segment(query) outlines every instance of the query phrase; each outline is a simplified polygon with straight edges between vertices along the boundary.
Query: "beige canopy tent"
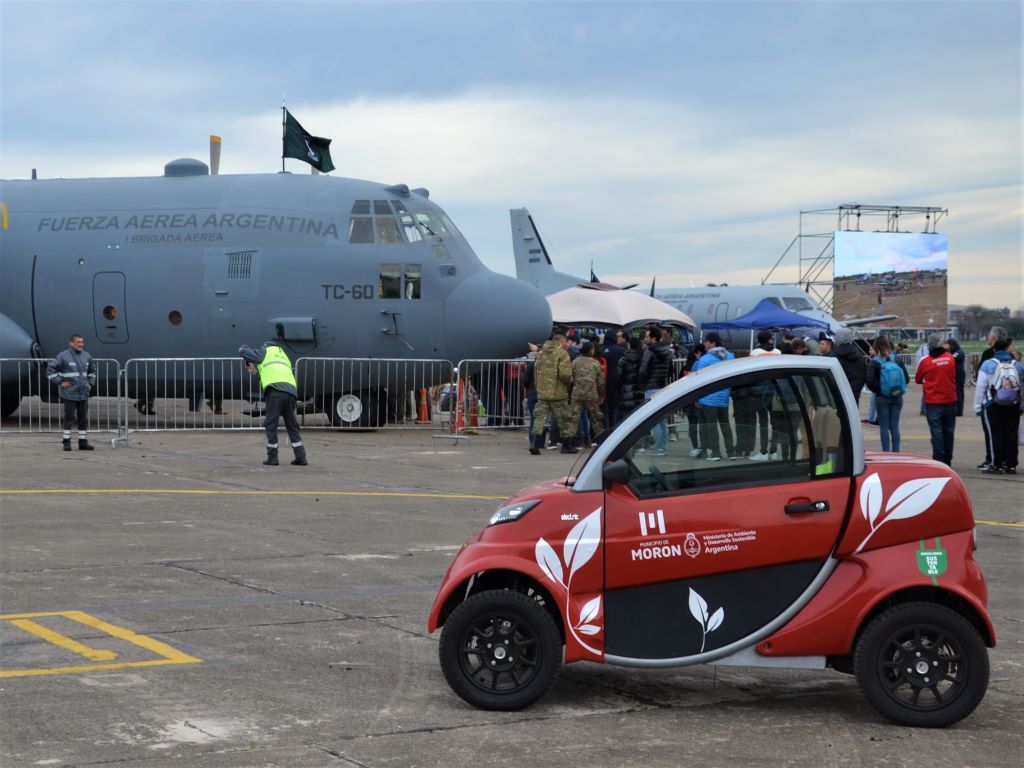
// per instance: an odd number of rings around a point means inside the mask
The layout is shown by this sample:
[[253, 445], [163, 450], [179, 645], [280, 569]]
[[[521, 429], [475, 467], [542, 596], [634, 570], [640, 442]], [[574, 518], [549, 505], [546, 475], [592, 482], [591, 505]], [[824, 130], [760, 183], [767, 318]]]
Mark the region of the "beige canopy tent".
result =
[[627, 328], [648, 324], [673, 325], [693, 329], [697, 325], [689, 316], [664, 302], [638, 292], [585, 284], [581, 284], [549, 295], [547, 299], [551, 308], [553, 321], [563, 325], [621, 327]]

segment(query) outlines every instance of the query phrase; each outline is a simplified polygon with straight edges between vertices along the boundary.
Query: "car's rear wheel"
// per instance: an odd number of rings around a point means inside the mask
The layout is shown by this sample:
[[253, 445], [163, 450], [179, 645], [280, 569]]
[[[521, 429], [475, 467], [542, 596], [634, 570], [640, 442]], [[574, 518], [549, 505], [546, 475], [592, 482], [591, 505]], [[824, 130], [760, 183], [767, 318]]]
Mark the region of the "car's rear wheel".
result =
[[864, 629], [855, 651], [854, 668], [859, 684], [867, 699], [882, 715], [899, 724], [924, 727], [942, 727], [958, 722], [973, 711], [985, 694], [989, 676], [989, 663], [986, 649], [979, 631], [961, 615], [946, 607], [930, 603], [908, 603], [893, 607], [880, 614]]
[[540, 698], [552, 684], [561, 662], [562, 652], [561, 636], [553, 618], [543, 606], [526, 595], [508, 590], [491, 590], [472, 596], [456, 608], [446, 622], [441, 637], [439, 653], [441, 666], [448, 683], [460, 697], [477, 707], [490, 710], [517, 710], [528, 706]]

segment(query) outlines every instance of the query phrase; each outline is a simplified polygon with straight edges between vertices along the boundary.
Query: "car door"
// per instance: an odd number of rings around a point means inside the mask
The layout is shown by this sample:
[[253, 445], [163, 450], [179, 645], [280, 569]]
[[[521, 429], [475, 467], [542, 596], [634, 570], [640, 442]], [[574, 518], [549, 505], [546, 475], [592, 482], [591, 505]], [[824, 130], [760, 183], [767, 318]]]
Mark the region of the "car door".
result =
[[[799, 601], [823, 568], [840, 535], [851, 490], [851, 433], [830, 371], [776, 372], [730, 379], [680, 397], [623, 440], [612, 459], [622, 459], [629, 466], [629, 482], [611, 485], [605, 492], [605, 648], [610, 661], [682, 664], [749, 639]], [[650, 449], [649, 429], [664, 417], [670, 431], [666, 456]], [[733, 459], [708, 460], [715, 446], [719, 455]]]

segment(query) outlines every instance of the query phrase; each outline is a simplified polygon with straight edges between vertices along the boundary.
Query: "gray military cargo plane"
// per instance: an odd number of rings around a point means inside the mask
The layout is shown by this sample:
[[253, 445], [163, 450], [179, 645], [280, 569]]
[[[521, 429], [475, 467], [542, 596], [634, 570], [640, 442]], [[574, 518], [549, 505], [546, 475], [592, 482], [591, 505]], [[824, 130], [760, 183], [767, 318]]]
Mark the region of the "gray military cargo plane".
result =
[[[72, 331], [86, 335], [93, 357], [114, 359], [235, 356], [239, 345], [277, 339], [295, 356], [451, 360], [513, 357], [522, 354], [527, 342], [547, 338], [552, 322], [545, 296], [523, 282], [488, 270], [443, 210], [429, 199], [427, 190], [319, 175], [291, 174], [211, 175], [203, 161], [183, 159], [167, 163], [163, 177], [92, 179], [10, 180], [0, 181], [0, 358], [49, 357], [64, 348]], [[344, 396], [356, 394], [366, 406], [376, 394], [336, 380], [321, 406], [332, 415]], [[15, 411], [24, 389], [1, 380], [3, 416]]]

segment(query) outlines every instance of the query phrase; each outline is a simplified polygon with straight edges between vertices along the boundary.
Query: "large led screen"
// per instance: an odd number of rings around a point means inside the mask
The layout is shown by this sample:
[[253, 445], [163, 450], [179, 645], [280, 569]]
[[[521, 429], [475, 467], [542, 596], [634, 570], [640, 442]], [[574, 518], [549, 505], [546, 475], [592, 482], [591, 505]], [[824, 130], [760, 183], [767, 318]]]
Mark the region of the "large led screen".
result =
[[947, 324], [947, 288], [948, 242], [945, 234], [836, 231], [834, 235], [834, 293], [833, 316], [843, 320], [878, 318], [867, 327], [902, 328], [945, 328]]

